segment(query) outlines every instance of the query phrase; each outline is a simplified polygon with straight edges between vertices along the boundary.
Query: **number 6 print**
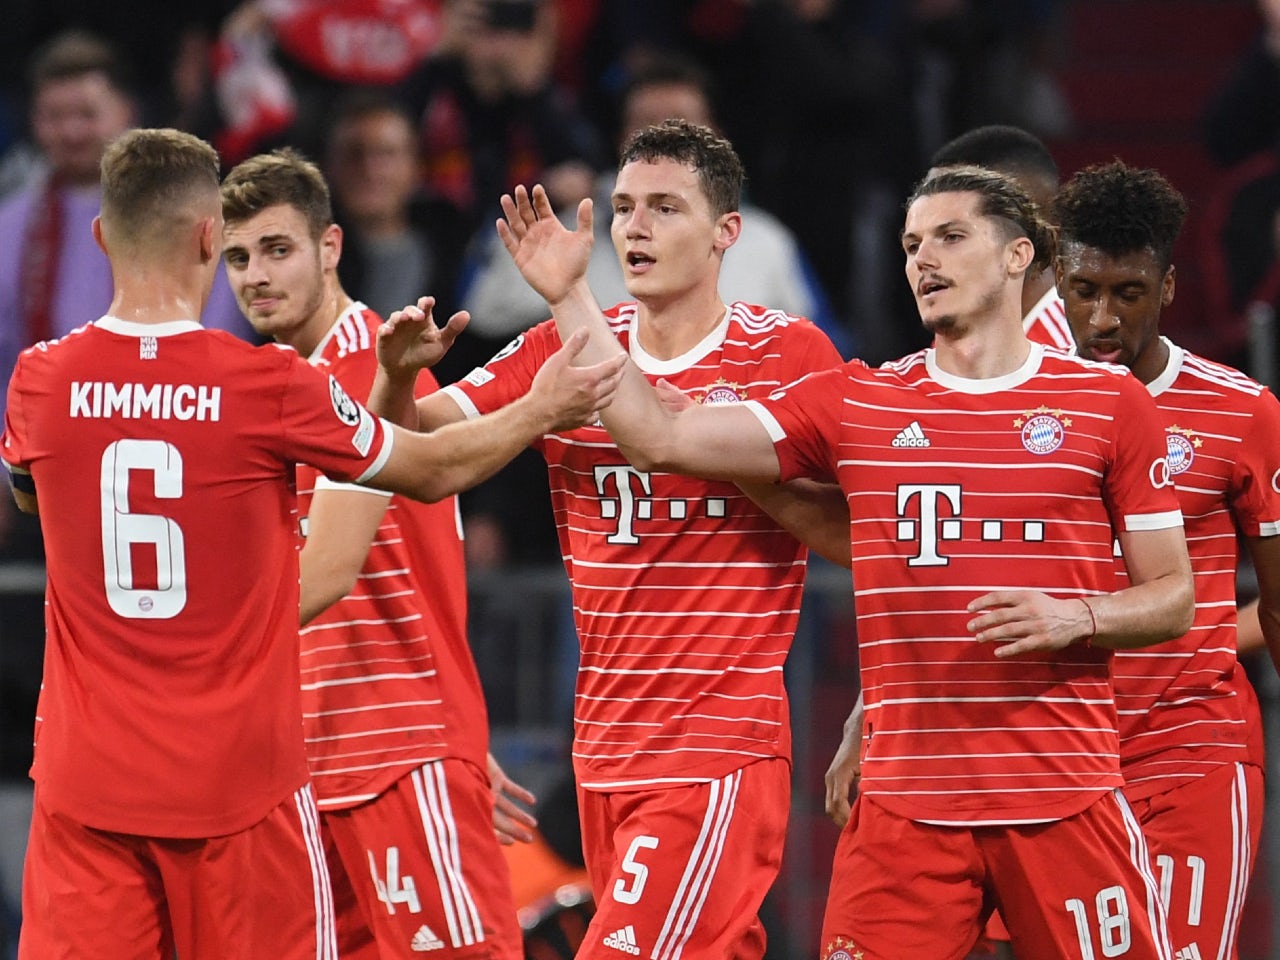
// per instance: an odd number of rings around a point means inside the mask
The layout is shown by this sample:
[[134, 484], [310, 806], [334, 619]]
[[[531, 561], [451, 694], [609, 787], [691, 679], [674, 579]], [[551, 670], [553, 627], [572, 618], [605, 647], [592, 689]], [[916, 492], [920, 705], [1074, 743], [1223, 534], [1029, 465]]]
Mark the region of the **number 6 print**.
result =
[[635, 859], [641, 849], [656, 849], [659, 843], [658, 838], [641, 834], [633, 840], [621, 865], [622, 870], [633, 877], [629, 890], [624, 879], [619, 879], [614, 886], [613, 897], [617, 902], [633, 905], [640, 900], [650, 869]]
[[[183, 462], [179, 451], [169, 443], [157, 440], [126, 439], [113, 442], [104, 451], [101, 463], [102, 538], [106, 595], [111, 609], [119, 616], [132, 619], [167, 619], [177, 615], [185, 606], [187, 596], [184, 539], [181, 529], [174, 520], [161, 515], [132, 513], [129, 508], [130, 471], [150, 471], [154, 476], [154, 496], [158, 499], [179, 499], [183, 492]], [[149, 544], [155, 548], [157, 588], [135, 589], [130, 548], [136, 544]]]

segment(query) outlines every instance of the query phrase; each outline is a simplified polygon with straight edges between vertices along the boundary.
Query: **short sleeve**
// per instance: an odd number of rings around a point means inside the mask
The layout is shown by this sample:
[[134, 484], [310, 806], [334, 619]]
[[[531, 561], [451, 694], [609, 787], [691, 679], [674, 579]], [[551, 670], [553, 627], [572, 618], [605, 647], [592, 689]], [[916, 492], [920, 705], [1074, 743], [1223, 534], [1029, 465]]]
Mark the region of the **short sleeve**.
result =
[[840, 435], [840, 414], [847, 375], [844, 365], [812, 374], [760, 401], [751, 401], [748, 405], [770, 432], [779, 461], [783, 482], [804, 477], [833, 481], [836, 477], [836, 450]]
[[1103, 481], [1103, 492], [1111, 513], [1113, 526], [1116, 532], [1164, 529], [1182, 525], [1182, 516], [1169, 469], [1164, 424], [1154, 400], [1145, 387], [1134, 376], [1127, 374], [1116, 374], [1119, 381], [1112, 445], [1112, 457]]
[[302, 361], [292, 363], [283, 403], [281, 428], [287, 452], [296, 462], [310, 464], [332, 478], [343, 481], [362, 481], [375, 474], [390, 454], [391, 433], [385, 422], [371, 414], [346, 391], [334, 376], [321, 373]]
[[1264, 388], [1257, 398], [1249, 428], [1243, 437], [1238, 458], [1233, 468], [1229, 493], [1232, 511], [1244, 535], [1252, 537], [1280, 535], [1280, 442], [1280, 403], [1270, 389]]
[[537, 372], [548, 357], [560, 347], [560, 341], [553, 321], [545, 321], [519, 335], [484, 365], [473, 370], [460, 380], [443, 389], [460, 405], [469, 418], [492, 412], [527, 394]]

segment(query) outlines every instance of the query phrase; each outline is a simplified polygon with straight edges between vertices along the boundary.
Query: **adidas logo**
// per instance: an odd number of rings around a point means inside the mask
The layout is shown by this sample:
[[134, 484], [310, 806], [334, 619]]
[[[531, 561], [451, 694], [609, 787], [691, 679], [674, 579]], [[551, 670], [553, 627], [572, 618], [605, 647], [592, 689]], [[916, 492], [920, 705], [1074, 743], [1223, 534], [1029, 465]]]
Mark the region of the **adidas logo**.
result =
[[1198, 948], [1198, 944], [1195, 942], [1177, 951], [1173, 960], [1203, 960], [1201, 953]]
[[427, 925], [422, 925], [415, 934], [411, 942], [411, 950], [415, 952], [428, 952], [444, 948], [445, 944], [434, 933]]
[[632, 925], [628, 925], [603, 938], [604, 945], [628, 954], [638, 956], [640, 952], [635, 940], [634, 929]]
[[918, 421], [913, 421], [910, 425], [898, 433], [892, 441], [892, 446], [896, 448], [921, 448], [931, 446], [930, 440], [924, 435]]

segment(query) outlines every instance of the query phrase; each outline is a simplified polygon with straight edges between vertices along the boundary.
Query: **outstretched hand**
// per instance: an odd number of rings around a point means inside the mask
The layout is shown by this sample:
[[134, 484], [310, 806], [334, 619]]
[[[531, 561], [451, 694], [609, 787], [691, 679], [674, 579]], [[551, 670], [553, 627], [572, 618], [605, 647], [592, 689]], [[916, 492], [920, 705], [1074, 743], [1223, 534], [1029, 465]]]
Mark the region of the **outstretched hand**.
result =
[[545, 189], [538, 183], [529, 191], [522, 185], [515, 187], [513, 194], [504, 194], [500, 201], [505, 217], [496, 221], [497, 233], [526, 282], [552, 306], [565, 299], [573, 285], [585, 277], [593, 242], [593, 206], [590, 198], [582, 199], [577, 209], [577, 227], [571, 232], [557, 219]]
[[573, 365], [573, 361], [588, 343], [588, 331], [579, 330], [542, 364], [531, 385], [529, 397], [540, 407], [550, 423], [548, 433], [573, 429], [594, 422], [601, 411], [611, 403], [625, 370], [627, 355], [620, 351], [612, 357], [594, 365], [579, 367]]
[[465, 310], [453, 314], [443, 328], [437, 327], [432, 314], [435, 303], [435, 297], [420, 297], [416, 305], [410, 305], [394, 312], [377, 330], [376, 351], [379, 363], [392, 380], [412, 379], [421, 369], [433, 366], [445, 355], [469, 321], [470, 315]]
[[1002, 659], [1024, 653], [1062, 649], [1074, 642], [1092, 636], [1095, 624], [1086, 604], [1079, 599], [1056, 599], [1037, 591], [1027, 590], [993, 591], [976, 599], [967, 606], [968, 613], [976, 614], [966, 626], [979, 642], [995, 642], [1001, 644], [995, 651], [995, 656]]

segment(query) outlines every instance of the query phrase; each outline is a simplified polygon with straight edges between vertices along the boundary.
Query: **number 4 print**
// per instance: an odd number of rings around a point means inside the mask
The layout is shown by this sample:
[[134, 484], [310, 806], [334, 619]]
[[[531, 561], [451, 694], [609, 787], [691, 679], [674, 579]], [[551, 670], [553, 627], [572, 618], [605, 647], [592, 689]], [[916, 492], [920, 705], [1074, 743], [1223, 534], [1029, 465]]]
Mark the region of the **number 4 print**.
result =
[[411, 876], [400, 877], [398, 847], [392, 846], [386, 850], [386, 876], [385, 881], [379, 876], [377, 864], [372, 850], [367, 850], [372, 879], [377, 893], [378, 899], [386, 905], [390, 915], [395, 915], [395, 903], [405, 904], [411, 913], [421, 913], [421, 907], [414, 880]]
[[633, 840], [621, 864], [621, 869], [633, 878], [629, 889], [624, 878], [616, 881], [613, 892], [613, 897], [617, 902], [632, 905], [640, 900], [650, 869], [635, 859], [641, 849], [657, 849], [659, 842], [658, 838], [641, 834]]

